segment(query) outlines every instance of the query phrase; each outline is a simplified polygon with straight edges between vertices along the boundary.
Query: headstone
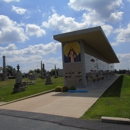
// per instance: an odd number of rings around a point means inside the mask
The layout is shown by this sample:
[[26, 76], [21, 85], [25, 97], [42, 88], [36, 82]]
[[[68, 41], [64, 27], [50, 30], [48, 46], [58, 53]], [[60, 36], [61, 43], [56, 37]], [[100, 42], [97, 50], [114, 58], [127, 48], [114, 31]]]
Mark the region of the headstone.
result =
[[6, 67], [5, 56], [3, 56], [3, 71], [1, 81], [4, 81], [9, 78], [7, 76]]
[[35, 80], [36, 78], [35, 72], [31, 73], [30, 72], [28, 78], [31, 80]]
[[17, 65], [17, 72], [15, 76], [16, 80], [16, 82], [13, 89], [13, 93], [22, 92], [20, 91], [25, 91], [26, 85], [26, 83], [24, 82], [22, 82], [22, 73], [19, 71], [20, 67], [21, 66]]
[[22, 83], [22, 75], [20, 71], [18, 71], [15, 76], [16, 79], [16, 83]]
[[55, 66], [55, 73], [54, 78], [58, 78], [56, 68], [56, 64]]
[[36, 75], [34, 71], [32, 75], [32, 80], [35, 80], [36, 79]]
[[29, 73], [28, 78], [30, 80], [32, 80], [32, 73]]
[[47, 72], [46, 77], [46, 81], [45, 85], [52, 84], [51, 77], [49, 72]]

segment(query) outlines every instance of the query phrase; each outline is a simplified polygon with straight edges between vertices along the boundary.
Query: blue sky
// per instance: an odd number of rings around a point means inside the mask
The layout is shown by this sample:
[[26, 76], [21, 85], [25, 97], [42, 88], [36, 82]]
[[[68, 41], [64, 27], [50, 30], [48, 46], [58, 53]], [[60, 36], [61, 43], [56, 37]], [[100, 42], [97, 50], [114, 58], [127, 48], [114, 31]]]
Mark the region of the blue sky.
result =
[[17, 64], [20, 64], [21, 71], [24, 72], [38, 68], [40, 68], [40, 62], [42, 61], [45, 65], [45, 70], [51, 70], [56, 63], [58, 69], [62, 67], [61, 44], [53, 39], [53, 35], [71, 31], [93, 27], [97, 26], [101, 26], [120, 61], [120, 63], [115, 65], [115, 69], [130, 69], [130, 20], [129, 16], [130, 10], [130, 0], [69, 0], [61, 0], [57, 1], [51, 0], [46, 1], [40, 0], [0, 0], [0, 65], [2, 68], [2, 56], [5, 55], [6, 57], [6, 64], [12, 66], [16, 69]]

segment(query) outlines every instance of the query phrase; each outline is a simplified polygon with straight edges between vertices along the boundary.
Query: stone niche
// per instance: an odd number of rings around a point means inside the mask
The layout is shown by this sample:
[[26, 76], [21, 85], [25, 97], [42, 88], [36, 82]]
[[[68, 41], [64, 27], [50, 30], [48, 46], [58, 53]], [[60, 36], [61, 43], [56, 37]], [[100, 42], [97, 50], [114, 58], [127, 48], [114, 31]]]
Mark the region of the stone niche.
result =
[[81, 86], [83, 84], [82, 77], [82, 64], [80, 63], [75, 64], [71, 63], [72, 64], [67, 64], [64, 66], [65, 74], [65, 82], [66, 86]]

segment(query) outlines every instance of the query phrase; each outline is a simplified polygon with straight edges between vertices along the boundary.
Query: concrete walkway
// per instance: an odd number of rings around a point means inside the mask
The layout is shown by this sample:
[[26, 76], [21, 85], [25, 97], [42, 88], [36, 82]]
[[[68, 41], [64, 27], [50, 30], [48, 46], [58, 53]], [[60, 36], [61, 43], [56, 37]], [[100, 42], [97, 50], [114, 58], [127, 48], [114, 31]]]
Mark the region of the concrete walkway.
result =
[[35, 97], [27, 99], [9, 104], [2, 106], [0, 106], [0, 109], [4, 109], [15, 110], [24, 111], [41, 113], [48, 114], [64, 116], [71, 117], [79, 118], [80, 117], [93, 105], [104, 92], [118, 77], [116, 76], [114, 76], [109, 78], [90, 85], [86, 88], [85, 89], [89, 91], [86, 93], [67, 93], [53, 92], [42, 95]]

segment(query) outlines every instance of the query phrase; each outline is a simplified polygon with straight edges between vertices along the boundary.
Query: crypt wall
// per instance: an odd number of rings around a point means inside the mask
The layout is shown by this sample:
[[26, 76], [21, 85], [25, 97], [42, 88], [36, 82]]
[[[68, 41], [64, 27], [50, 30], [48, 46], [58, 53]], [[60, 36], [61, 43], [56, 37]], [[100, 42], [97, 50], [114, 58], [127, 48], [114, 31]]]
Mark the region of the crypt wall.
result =
[[86, 73], [92, 72], [93, 71], [97, 72], [98, 71], [102, 71], [100, 70], [104, 71], [108, 71], [106, 70], [113, 71], [114, 71], [114, 64], [109, 64], [94, 57], [85, 53], [85, 61]]
[[84, 43], [80, 41], [75, 41], [73, 42], [63, 43], [62, 46], [62, 51], [63, 69], [64, 81], [65, 85], [69, 87], [72, 86], [81, 87], [85, 87], [86, 85], [86, 77], [85, 62], [84, 47]]

